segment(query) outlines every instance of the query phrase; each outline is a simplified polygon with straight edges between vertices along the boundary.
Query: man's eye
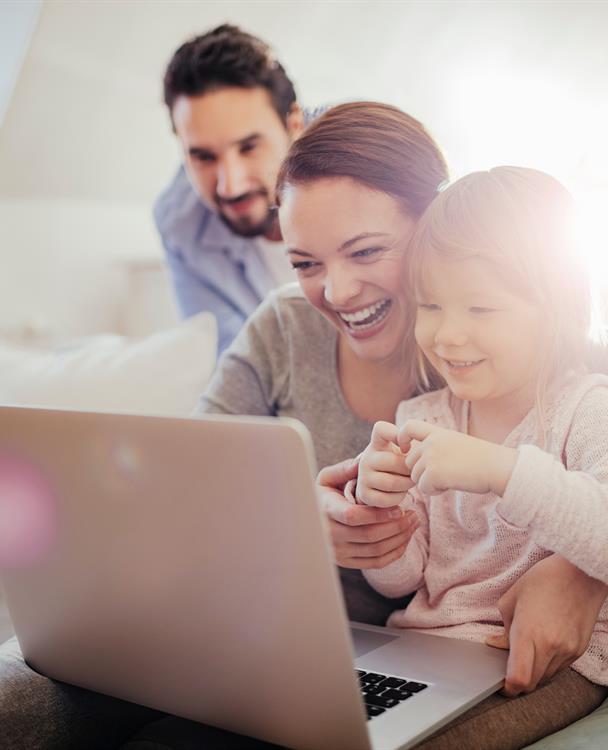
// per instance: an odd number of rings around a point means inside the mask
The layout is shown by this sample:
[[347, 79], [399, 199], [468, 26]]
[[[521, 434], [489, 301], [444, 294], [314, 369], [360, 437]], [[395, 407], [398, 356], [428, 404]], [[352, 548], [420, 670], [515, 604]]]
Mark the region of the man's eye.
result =
[[211, 163], [215, 161], [215, 156], [212, 154], [202, 153], [198, 153], [193, 156], [194, 160], [200, 163]]
[[469, 308], [470, 312], [474, 314], [482, 314], [496, 312], [496, 308], [485, 307], [481, 306], [473, 306]]
[[251, 152], [256, 149], [256, 144], [252, 143], [248, 143], [246, 144], [242, 144], [240, 148], [240, 153], [242, 154], [246, 154]]

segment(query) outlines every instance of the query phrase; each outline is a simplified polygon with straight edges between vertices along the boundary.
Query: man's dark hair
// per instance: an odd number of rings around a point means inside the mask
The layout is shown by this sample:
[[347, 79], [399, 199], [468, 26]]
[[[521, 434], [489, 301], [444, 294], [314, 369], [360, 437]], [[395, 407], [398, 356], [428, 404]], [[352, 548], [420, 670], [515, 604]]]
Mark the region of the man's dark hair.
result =
[[171, 113], [175, 101], [180, 95], [195, 96], [226, 87], [256, 88], [263, 87], [268, 91], [274, 108], [284, 124], [296, 97], [294, 87], [281, 64], [275, 59], [271, 49], [266, 43], [234, 26], [224, 24], [181, 45], [170, 60], [164, 78], [164, 100]]

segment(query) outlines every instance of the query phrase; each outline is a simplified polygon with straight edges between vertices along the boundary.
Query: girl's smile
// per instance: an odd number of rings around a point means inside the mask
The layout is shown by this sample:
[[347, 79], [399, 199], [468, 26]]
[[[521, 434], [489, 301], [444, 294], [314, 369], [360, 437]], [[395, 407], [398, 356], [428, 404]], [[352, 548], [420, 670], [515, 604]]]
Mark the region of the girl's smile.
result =
[[541, 316], [536, 306], [516, 294], [504, 284], [496, 267], [480, 257], [448, 260], [431, 249], [425, 264], [425, 281], [417, 295], [418, 307], [415, 333], [418, 344], [431, 364], [445, 380], [450, 389], [457, 397], [474, 402], [491, 402], [504, 405], [507, 398], [511, 409], [513, 398], [522, 408], [530, 408], [539, 367], [539, 350], [541, 346]]

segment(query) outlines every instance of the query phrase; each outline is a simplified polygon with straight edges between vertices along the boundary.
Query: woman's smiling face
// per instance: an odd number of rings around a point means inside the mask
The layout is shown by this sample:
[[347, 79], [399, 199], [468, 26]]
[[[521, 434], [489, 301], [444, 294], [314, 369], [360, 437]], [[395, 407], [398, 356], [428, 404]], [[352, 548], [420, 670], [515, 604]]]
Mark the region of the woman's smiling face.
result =
[[282, 193], [279, 215], [282, 232], [290, 259], [298, 274], [300, 284], [306, 297], [338, 330], [356, 355], [366, 360], [384, 360], [402, 351], [408, 323], [403, 288], [404, 268], [404, 252], [416, 222], [404, 213], [396, 199], [389, 195], [369, 188], [349, 178], [327, 178], [295, 186], [287, 186]]

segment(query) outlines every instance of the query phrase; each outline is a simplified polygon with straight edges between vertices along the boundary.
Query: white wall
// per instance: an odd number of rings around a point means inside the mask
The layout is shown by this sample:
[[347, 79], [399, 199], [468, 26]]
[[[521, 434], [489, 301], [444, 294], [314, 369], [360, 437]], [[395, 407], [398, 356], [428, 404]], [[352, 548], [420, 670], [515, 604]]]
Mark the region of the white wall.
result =
[[271, 41], [295, 80], [303, 102], [318, 104], [357, 98], [373, 98], [393, 102], [425, 121], [445, 148], [456, 173], [498, 162], [532, 163], [569, 178], [579, 169], [590, 169], [599, 179], [608, 169], [608, 150], [603, 142], [608, 119], [608, 43], [608, 3], [604, 1], [488, 2], [317, 2], [307, 0], [192, 2], [176, 0], [51, 0], [44, 3], [39, 23], [0, 136], [0, 197], [62, 196], [150, 202], [173, 168], [177, 154], [161, 100], [161, 76], [170, 54], [186, 37], [229, 19]]
[[30, 41], [41, 4], [40, 0], [4, 0], [0, 4], [0, 126], [1, 124]]
[[[608, 96], [608, 1], [425, 2], [324, 2], [290, 0], [203, 2], [168, 0], [46, 0], [43, 8], [0, 134], [0, 331], [25, 325], [27, 311], [44, 307], [43, 315], [58, 317], [62, 327], [88, 294], [90, 305], [103, 296], [99, 264], [102, 258], [162, 257], [150, 216], [150, 204], [174, 170], [179, 156], [161, 100], [161, 76], [172, 51], [187, 37], [225, 21], [235, 22], [270, 42], [296, 82], [302, 102], [312, 105], [362, 97], [393, 102], [424, 121], [445, 149], [454, 175], [500, 163], [516, 163], [544, 168], [567, 182], [596, 212], [596, 230], [591, 243], [601, 261], [607, 257], [602, 213], [608, 198]], [[80, 327], [110, 325], [117, 309], [109, 308], [93, 323], [94, 315], [77, 321]], [[84, 273], [81, 291], [61, 286], [76, 265]], [[49, 293], [44, 278], [55, 280], [56, 292]]]

